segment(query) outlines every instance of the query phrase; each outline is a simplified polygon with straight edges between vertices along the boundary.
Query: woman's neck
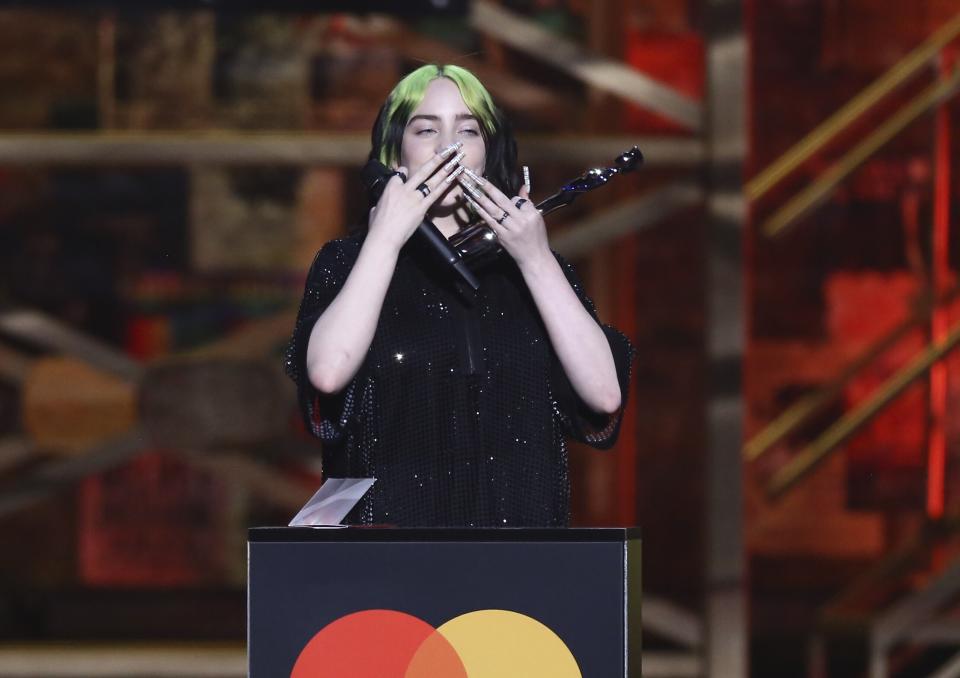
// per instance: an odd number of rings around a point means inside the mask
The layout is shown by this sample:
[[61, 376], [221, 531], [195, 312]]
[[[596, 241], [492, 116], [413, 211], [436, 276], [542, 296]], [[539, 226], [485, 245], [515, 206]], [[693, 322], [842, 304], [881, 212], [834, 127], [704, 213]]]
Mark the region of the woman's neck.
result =
[[470, 214], [465, 207], [462, 202], [458, 201], [456, 205], [449, 207], [443, 207], [439, 206], [435, 207], [428, 212], [427, 216], [441, 232], [448, 239], [470, 223]]

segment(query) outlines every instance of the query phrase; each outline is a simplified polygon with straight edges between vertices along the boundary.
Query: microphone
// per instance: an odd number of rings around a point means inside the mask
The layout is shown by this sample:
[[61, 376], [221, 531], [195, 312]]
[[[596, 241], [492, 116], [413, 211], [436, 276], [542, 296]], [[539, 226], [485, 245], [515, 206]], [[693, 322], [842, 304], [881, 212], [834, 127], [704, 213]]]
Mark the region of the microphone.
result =
[[[423, 247], [434, 255], [443, 265], [452, 269], [460, 279], [474, 291], [479, 289], [480, 283], [457, 251], [430, 219], [424, 219], [418, 227], [414, 235]], [[372, 159], [361, 169], [361, 179], [369, 191], [372, 203], [378, 202], [387, 183], [394, 174], [399, 174], [405, 183], [406, 177], [401, 173], [395, 172], [377, 160]]]

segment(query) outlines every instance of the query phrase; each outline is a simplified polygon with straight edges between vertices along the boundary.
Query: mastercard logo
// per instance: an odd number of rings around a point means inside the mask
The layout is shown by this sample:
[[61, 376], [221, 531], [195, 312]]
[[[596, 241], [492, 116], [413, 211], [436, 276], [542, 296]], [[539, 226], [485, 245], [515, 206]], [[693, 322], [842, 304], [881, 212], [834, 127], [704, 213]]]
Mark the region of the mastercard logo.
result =
[[365, 610], [341, 617], [323, 628], [308, 642], [300, 654], [291, 673], [291, 678], [477, 678], [583, 678], [577, 662], [563, 641], [549, 628], [531, 617], [511, 611], [490, 609], [470, 612], [454, 618], [436, 628], [414, 616], [393, 610]]

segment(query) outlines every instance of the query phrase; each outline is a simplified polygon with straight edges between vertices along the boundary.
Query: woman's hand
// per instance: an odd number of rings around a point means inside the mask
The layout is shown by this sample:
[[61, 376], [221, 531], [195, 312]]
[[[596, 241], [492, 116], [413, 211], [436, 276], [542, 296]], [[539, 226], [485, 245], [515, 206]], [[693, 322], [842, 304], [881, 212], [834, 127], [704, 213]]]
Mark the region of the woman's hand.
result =
[[554, 259], [550, 251], [543, 217], [529, 198], [528, 192], [525, 186], [520, 188], [519, 195], [509, 198], [492, 183], [485, 181], [480, 185], [461, 174], [458, 178], [466, 193], [467, 198], [484, 221], [496, 234], [500, 243], [521, 269]]
[[[459, 149], [459, 142], [436, 154], [404, 182], [399, 175], [394, 175], [386, 184], [380, 199], [370, 212], [368, 226], [368, 235], [398, 252], [423, 220], [427, 212], [437, 199], [444, 193], [443, 184], [458, 167], [457, 157], [447, 163], [448, 158]], [[406, 175], [408, 170], [401, 166], [397, 171]], [[424, 184], [427, 190], [422, 192], [419, 187]]]
[[475, 176], [465, 178], [461, 174], [459, 180], [474, 208], [496, 234], [502, 246], [515, 260], [542, 319], [554, 350], [573, 388], [588, 407], [597, 412], [612, 414], [621, 407], [621, 397], [615, 362], [609, 343], [600, 325], [588, 312], [578, 297], [549, 247], [543, 217], [529, 199], [527, 188], [521, 188], [518, 196], [508, 198], [489, 182]]

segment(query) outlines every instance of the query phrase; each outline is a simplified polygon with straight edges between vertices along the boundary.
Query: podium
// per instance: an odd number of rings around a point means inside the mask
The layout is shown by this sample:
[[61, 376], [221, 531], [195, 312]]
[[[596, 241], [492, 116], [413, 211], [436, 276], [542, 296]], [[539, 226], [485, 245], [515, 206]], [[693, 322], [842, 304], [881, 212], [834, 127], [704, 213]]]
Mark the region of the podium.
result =
[[632, 528], [527, 529], [308, 528], [251, 528], [248, 537], [248, 678], [518, 678], [629, 678], [640, 677], [640, 532]]

